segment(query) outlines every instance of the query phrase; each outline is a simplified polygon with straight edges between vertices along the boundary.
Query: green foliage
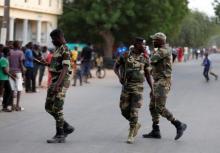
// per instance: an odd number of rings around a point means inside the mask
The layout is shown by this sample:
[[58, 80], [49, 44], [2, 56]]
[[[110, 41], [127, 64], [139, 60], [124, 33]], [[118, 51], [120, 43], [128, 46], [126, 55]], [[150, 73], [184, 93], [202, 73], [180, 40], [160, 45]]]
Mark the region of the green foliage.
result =
[[216, 33], [217, 29], [219, 29], [219, 26], [217, 26], [215, 20], [211, 18], [209, 18], [206, 14], [196, 11], [192, 11], [194, 12], [191, 12], [186, 16], [181, 25], [180, 32], [180, 33], [176, 40], [173, 44], [181, 46], [200, 47], [206, 46], [212, 36]]
[[218, 18], [220, 18], [220, 1], [218, 0], [214, 0], [213, 6], [214, 6], [215, 13]]
[[109, 31], [111, 32], [116, 41], [123, 41], [127, 42], [135, 36], [142, 36], [149, 39], [149, 35], [159, 31], [166, 33], [168, 36], [168, 38], [176, 34], [178, 31], [181, 21], [186, 14], [188, 10], [187, 5], [187, 0], [73, 0], [64, 0], [64, 14], [60, 17], [59, 21], [59, 25], [64, 31], [66, 36], [69, 41], [80, 40], [85, 41], [87, 40], [92, 42], [103, 41], [102, 37], [100, 36], [100, 32]]

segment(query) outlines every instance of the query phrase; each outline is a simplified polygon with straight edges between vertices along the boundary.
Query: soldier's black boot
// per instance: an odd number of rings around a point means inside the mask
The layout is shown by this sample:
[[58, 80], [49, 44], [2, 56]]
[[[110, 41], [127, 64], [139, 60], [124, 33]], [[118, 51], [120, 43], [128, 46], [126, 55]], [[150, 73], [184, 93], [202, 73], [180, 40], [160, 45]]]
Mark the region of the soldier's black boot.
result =
[[181, 122], [177, 120], [175, 120], [171, 122], [176, 128], [177, 132], [175, 139], [176, 140], [178, 140], [183, 134], [187, 127], [187, 125], [186, 124]]
[[56, 129], [56, 133], [53, 137], [53, 139], [56, 139], [54, 138], [58, 136], [58, 131], [59, 131], [57, 127]]
[[152, 127], [152, 131], [151, 132], [147, 134], [143, 134], [143, 136], [142, 134], [143, 138], [151, 138], [160, 139], [161, 138], [160, 129], [158, 124], [153, 124]]
[[73, 131], [74, 133], [74, 129], [75, 130], [73, 126], [69, 125], [65, 120], [64, 123], [64, 134], [66, 138], [67, 136], [67, 135], [72, 133]]
[[65, 143], [65, 137], [63, 128], [57, 128], [57, 132], [55, 136], [51, 139], [47, 140], [47, 143]]

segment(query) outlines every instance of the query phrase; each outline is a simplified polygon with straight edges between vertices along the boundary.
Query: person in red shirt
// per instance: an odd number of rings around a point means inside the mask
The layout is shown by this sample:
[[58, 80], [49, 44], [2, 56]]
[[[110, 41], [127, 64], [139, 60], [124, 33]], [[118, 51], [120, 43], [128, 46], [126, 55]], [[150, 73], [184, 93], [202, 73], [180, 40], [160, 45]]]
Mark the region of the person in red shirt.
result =
[[178, 50], [178, 62], [182, 62], [183, 56], [183, 48], [179, 47]]
[[[46, 63], [49, 64], [51, 63], [52, 58], [54, 50], [51, 49], [49, 54], [47, 55], [46, 59]], [[51, 83], [52, 76], [51, 75], [48, 69], [48, 81], [47, 85], [49, 86]]]

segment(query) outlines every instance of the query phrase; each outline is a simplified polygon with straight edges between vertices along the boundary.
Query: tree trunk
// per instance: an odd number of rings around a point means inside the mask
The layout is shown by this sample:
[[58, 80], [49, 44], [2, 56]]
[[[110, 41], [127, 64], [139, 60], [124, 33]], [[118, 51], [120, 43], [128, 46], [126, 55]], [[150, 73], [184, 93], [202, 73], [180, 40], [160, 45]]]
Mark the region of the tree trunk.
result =
[[103, 45], [104, 51], [104, 57], [110, 59], [112, 58], [113, 48], [114, 43], [115, 39], [114, 41], [114, 36], [113, 36], [111, 31], [101, 31], [99, 34], [101, 35], [104, 41], [104, 47]]

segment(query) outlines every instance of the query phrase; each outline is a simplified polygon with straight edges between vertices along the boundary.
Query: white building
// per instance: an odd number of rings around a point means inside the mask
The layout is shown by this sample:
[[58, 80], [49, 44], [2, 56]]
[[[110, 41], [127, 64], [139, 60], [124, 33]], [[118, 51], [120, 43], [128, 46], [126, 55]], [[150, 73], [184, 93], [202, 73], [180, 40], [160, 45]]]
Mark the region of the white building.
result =
[[[57, 27], [57, 24], [58, 16], [62, 14], [62, 0], [10, 0], [10, 19], [9, 36], [9, 40], [14, 41], [12, 40], [17, 40], [22, 41], [24, 46], [27, 42], [33, 41], [31, 42], [37, 43], [41, 45], [46, 45], [51, 46], [51, 42], [49, 35], [50, 32]], [[2, 23], [2, 19], [4, 10], [4, 0], [0, 0], [0, 22]], [[1, 26], [2, 24], [0, 24], [0, 28]]]

